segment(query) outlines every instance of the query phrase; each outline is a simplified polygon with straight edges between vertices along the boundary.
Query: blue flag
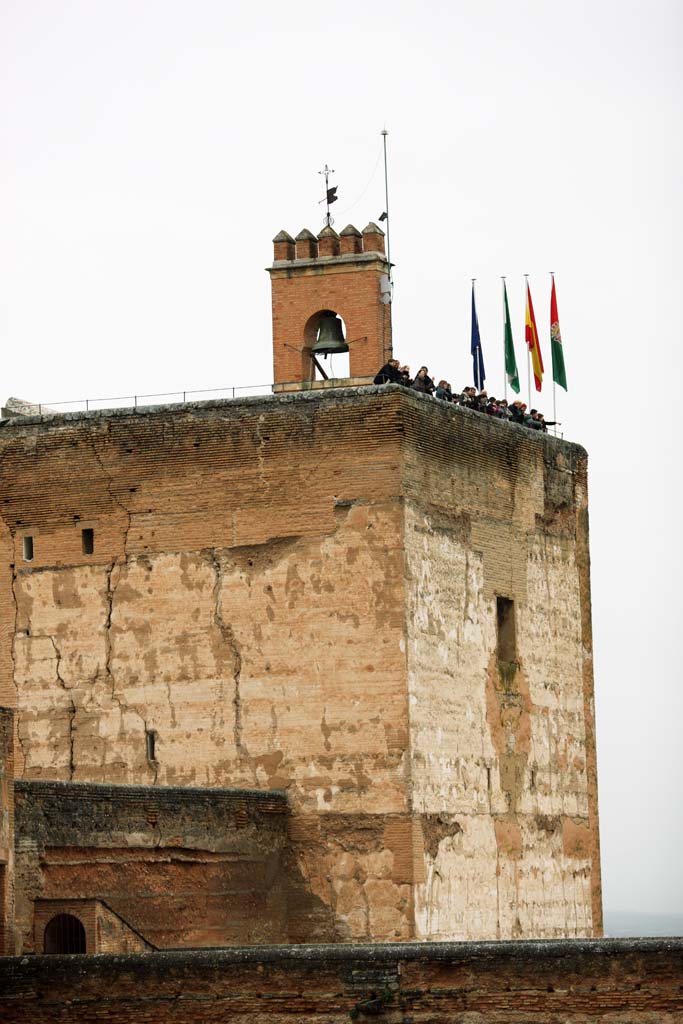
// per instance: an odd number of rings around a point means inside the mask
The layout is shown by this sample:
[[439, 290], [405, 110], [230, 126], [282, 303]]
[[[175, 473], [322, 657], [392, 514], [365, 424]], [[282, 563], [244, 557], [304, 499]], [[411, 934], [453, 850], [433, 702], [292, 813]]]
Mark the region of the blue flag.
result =
[[471, 351], [473, 359], [473, 367], [474, 385], [478, 390], [482, 390], [484, 386], [485, 376], [485, 371], [482, 351], [480, 334], [475, 302], [474, 281], [472, 284], [472, 315], [471, 338]]

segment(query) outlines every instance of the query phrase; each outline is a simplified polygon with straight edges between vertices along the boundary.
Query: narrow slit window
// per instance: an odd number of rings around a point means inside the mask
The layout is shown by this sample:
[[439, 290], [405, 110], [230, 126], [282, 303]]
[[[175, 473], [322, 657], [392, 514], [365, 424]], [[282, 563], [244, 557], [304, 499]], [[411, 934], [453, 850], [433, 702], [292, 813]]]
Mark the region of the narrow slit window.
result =
[[82, 550], [83, 554], [93, 554], [94, 550], [94, 530], [91, 528], [84, 528], [82, 531]]
[[23, 536], [22, 546], [23, 560], [26, 561], [32, 561], [34, 556], [33, 536]]
[[501, 596], [497, 598], [497, 661], [511, 663], [516, 661], [516, 633], [514, 601]]
[[153, 730], [148, 730], [146, 733], [146, 752], [148, 761], [152, 762], [156, 762], [156, 745], [157, 733]]

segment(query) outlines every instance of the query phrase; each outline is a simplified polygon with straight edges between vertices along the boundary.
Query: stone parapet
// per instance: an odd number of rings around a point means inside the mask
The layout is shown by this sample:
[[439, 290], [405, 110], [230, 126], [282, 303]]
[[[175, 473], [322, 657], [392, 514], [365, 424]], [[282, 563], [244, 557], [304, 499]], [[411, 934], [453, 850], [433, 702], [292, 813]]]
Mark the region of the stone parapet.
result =
[[589, 941], [377, 944], [279, 946], [78, 957], [42, 956], [0, 959], [0, 1005], [3, 1024], [103, 1024], [148, 1024], [209, 1024], [222, 1019], [270, 1021], [313, 1020], [321, 1023], [376, 1018], [389, 1022], [419, 1024], [465, 1024], [480, 1020], [492, 1024], [547, 1024], [552, 1020], [568, 1024], [662, 1024], [683, 1021], [683, 997], [680, 986], [683, 963], [683, 939], [636, 939]]

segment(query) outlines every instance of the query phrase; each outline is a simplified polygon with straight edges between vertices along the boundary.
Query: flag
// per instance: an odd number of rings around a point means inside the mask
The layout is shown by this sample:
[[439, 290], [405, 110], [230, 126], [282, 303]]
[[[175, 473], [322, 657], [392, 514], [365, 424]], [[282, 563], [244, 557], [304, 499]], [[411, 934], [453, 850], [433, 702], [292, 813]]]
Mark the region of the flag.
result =
[[514, 349], [512, 332], [505, 280], [504, 283], [504, 314], [505, 318], [504, 329], [504, 339], [505, 369], [508, 382], [511, 388], [515, 393], [519, 394], [520, 390], [519, 378]]
[[471, 350], [473, 361], [473, 369], [474, 385], [478, 390], [482, 390], [484, 386], [485, 376], [485, 371], [481, 346], [481, 341], [475, 303], [474, 282], [472, 284], [472, 313], [471, 336]]
[[553, 275], [551, 296], [550, 319], [550, 325], [552, 364], [552, 371], [553, 381], [562, 387], [567, 391], [567, 385], [563, 351], [557, 306], [554, 276]]
[[532, 301], [529, 286], [527, 280], [527, 298], [525, 324], [525, 338], [531, 358], [535, 385], [536, 390], [541, 392], [543, 375], [544, 370]]

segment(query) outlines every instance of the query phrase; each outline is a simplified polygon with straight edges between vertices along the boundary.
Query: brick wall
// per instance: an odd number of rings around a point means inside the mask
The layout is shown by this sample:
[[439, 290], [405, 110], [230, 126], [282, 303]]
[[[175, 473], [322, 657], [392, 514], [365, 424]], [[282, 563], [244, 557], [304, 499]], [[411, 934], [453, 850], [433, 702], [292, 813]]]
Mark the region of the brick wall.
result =
[[325, 1022], [363, 1021], [375, 1017], [386, 1024], [627, 1024], [672, 1024], [683, 1020], [683, 939], [400, 944], [393, 945], [273, 947], [87, 958], [37, 957], [0, 960], [0, 1007], [4, 1024], [50, 1024], [54, 1021], [107, 1024], [206, 1024], [222, 1021]]
[[349, 351], [350, 377], [371, 379], [391, 355], [392, 349], [390, 305], [381, 301], [380, 281], [388, 274], [388, 263], [384, 254], [383, 234], [365, 231], [361, 239], [360, 232], [345, 238], [358, 238], [358, 251], [347, 251], [339, 255], [318, 255], [318, 247], [314, 239], [296, 248], [286, 243], [275, 240], [275, 261], [269, 270], [272, 288], [274, 383], [306, 381], [312, 377], [311, 348], [316, 339], [320, 311], [333, 311], [344, 320]]
[[[286, 790], [292, 811], [289, 827], [289, 937], [294, 941], [580, 935], [600, 932], [600, 886], [592, 702], [585, 452], [577, 446], [388, 386], [38, 419], [3, 425], [0, 449], [7, 471], [0, 502], [7, 567], [8, 640], [0, 633], [0, 677], [17, 703], [21, 769], [25, 778]], [[496, 600], [501, 594], [516, 602], [519, 646], [513, 674], [501, 673], [496, 657]], [[21, 539], [29, 530], [35, 541], [33, 562], [22, 561]], [[96, 532], [93, 554], [81, 550], [84, 522]], [[55, 877], [67, 878], [67, 866], [54, 864]]]
[[13, 928], [14, 924], [14, 896], [15, 892], [14, 871], [14, 750], [13, 746], [14, 726], [14, 714], [11, 709], [0, 707], [0, 956], [15, 953]]
[[[23, 951], [41, 951], [44, 926], [56, 912], [74, 913], [86, 926], [90, 952], [102, 949], [96, 927], [112, 941], [123, 941], [109, 915], [93, 901], [99, 900], [155, 946], [194, 946], [281, 940], [286, 936], [286, 893], [281, 852], [286, 838], [286, 802], [281, 794], [56, 783], [18, 782], [16, 791], [17, 837], [17, 926]], [[57, 901], [73, 901], [74, 910], [54, 910]]]
[[141, 952], [155, 948], [147, 942], [114, 912], [99, 900], [78, 899], [70, 900], [36, 900], [33, 921], [34, 940], [33, 948], [38, 954], [45, 951], [45, 929], [56, 916], [65, 915], [76, 918], [82, 925], [85, 933], [85, 954]]
[[[34, 562], [25, 564], [18, 545], [13, 592], [20, 607], [13, 655], [2, 662], [18, 692], [24, 775], [28, 778], [131, 783], [287, 788], [292, 808], [291, 935], [295, 938], [410, 937], [409, 876], [401, 862], [393, 866], [394, 821], [408, 818], [404, 771], [406, 744], [400, 486], [399, 395], [366, 401], [366, 392], [292, 396], [162, 410], [23, 423], [0, 435], [14, 472], [5, 515], [35, 532]], [[95, 523], [94, 554], [81, 553], [81, 524]], [[146, 731], [157, 733], [154, 764], [146, 757]]]

